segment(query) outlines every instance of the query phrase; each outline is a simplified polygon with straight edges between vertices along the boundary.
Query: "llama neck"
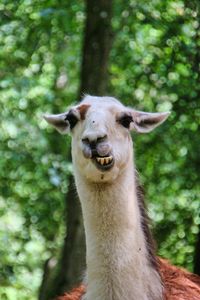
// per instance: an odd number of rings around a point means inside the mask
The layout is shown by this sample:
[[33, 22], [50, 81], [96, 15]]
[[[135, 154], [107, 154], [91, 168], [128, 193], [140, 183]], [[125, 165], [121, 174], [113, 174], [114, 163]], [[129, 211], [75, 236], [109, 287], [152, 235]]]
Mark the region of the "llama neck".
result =
[[114, 184], [92, 184], [87, 182], [79, 175], [76, 176], [76, 182], [82, 206], [84, 223], [86, 235], [87, 255], [87, 292], [84, 299], [89, 300], [152, 300], [162, 300], [162, 287], [160, 277], [157, 271], [149, 257], [149, 250], [145, 238], [145, 233], [143, 229], [141, 211], [139, 206], [133, 167], [129, 165], [125, 171], [119, 177]]

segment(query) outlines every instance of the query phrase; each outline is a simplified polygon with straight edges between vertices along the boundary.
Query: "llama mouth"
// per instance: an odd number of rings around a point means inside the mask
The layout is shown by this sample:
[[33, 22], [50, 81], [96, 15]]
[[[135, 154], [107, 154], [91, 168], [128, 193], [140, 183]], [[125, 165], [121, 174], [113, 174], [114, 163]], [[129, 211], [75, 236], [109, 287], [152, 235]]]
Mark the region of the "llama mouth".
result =
[[106, 171], [110, 169], [111, 169], [114, 164], [114, 159], [112, 155], [108, 156], [100, 157], [97, 156], [93, 158], [93, 160], [98, 169], [100, 169], [102, 171]]

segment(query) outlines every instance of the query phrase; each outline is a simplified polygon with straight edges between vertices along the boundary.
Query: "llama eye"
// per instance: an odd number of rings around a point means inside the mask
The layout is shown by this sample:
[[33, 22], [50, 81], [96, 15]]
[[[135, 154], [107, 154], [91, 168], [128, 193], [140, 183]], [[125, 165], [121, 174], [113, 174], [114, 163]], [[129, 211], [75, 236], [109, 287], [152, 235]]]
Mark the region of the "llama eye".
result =
[[119, 123], [126, 128], [129, 128], [131, 122], [133, 122], [133, 120], [132, 116], [128, 115], [123, 115], [125, 116], [120, 117], [118, 120]]
[[64, 119], [68, 121], [70, 125], [70, 129], [72, 130], [74, 128], [78, 121], [78, 118], [77, 117], [71, 109], [66, 116], [66, 118]]

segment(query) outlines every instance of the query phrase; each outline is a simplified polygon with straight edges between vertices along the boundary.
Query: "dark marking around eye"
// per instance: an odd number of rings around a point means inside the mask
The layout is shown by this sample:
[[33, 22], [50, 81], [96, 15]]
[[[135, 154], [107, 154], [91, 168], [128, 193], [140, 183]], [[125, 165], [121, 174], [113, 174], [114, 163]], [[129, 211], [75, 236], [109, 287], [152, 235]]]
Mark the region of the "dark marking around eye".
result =
[[122, 116], [117, 120], [122, 126], [125, 126], [123, 127], [128, 128], [130, 127], [130, 123], [133, 122], [133, 119], [131, 115], [126, 115], [126, 114]]
[[65, 120], [66, 120], [68, 121], [70, 125], [70, 129], [72, 130], [74, 128], [78, 121], [78, 119], [73, 112], [73, 110], [70, 110], [66, 116]]

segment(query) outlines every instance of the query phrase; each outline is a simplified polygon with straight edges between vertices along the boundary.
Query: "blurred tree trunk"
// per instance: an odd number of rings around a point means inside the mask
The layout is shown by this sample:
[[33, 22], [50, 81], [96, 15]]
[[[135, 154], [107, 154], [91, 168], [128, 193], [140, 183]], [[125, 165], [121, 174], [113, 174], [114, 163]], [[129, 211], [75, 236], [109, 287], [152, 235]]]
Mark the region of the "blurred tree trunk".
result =
[[[112, 31], [111, 27], [112, 7], [112, 0], [86, 0], [86, 19], [82, 55], [82, 63], [80, 75], [80, 88], [78, 94], [78, 101], [84, 93], [98, 95], [103, 95], [107, 93], [108, 71], [108, 67], [109, 55], [112, 43]], [[72, 175], [69, 178], [69, 189], [66, 198], [66, 209], [65, 213], [66, 227], [66, 234], [60, 260], [57, 265], [56, 276], [51, 277], [46, 275], [51, 267], [50, 263], [45, 265], [45, 270], [40, 291], [39, 299], [42, 300], [50, 299], [60, 294], [81, 282], [85, 268], [85, 238], [80, 205], [75, 189], [74, 181]]]
[[112, 38], [111, 20], [112, 14], [112, 0], [109, 1], [105, 0], [86, 0], [86, 14], [87, 16], [85, 30], [83, 48], [83, 53], [81, 73], [81, 79], [79, 95], [80, 96], [84, 93], [92, 94], [97, 95], [104, 95], [107, 91], [108, 67], [110, 48], [111, 50]]

